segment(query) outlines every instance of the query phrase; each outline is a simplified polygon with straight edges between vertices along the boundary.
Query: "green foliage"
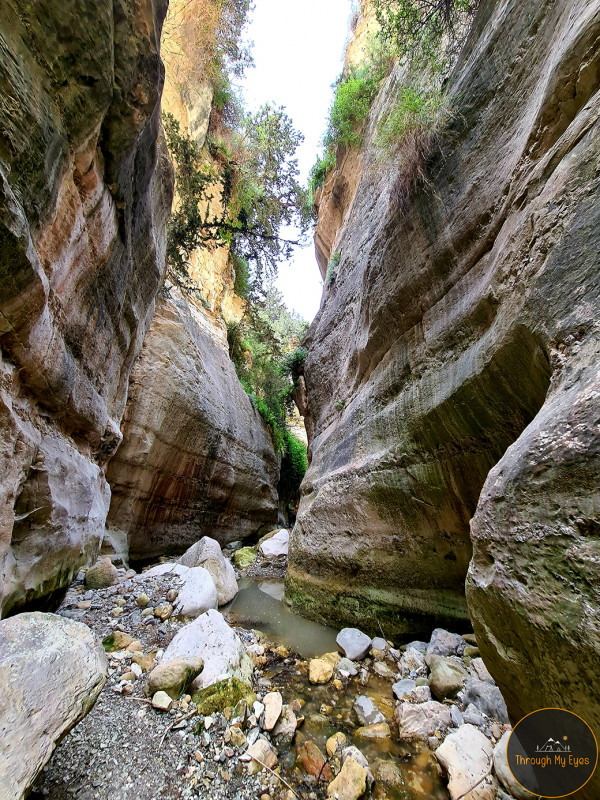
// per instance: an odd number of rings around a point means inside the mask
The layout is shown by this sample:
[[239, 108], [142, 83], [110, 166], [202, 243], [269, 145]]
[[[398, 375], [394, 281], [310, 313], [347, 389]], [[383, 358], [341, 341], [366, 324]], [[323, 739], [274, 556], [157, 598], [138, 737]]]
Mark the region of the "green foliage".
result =
[[237, 295], [243, 299], [248, 300], [250, 291], [249, 278], [249, 271], [248, 262], [243, 258], [232, 253], [231, 259], [234, 272], [234, 290]]
[[296, 349], [284, 356], [281, 365], [282, 374], [290, 375], [294, 388], [298, 388], [298, 378], [303, 372], [307, 354], [306, 348], [298, 347]]
[[290, 504], [295, 505], [299, 501], [300, 485], [305, 474], [308, 466], [306, 445], [286, 430], [284, 436], [284, 449], [282, 459], [278, 490], [280, 498], [286, 505]]
[[326, 285], [330, 285], [335, 279], [336, 275], [336, 271], [341, 259], [341, 253], [337, 250], [330, 258], [328, 261], [325, 280]]
[[345, 407], [345, 401], [344, 401], [340, 399], [336, 401], [335, 401], [334, 405], [335, 407], [338, 411], [342, 411]]
[[478, 7], [479, 0], [374, 0], [377, 19], [381, 27], [381, 36], [393, 46], [401, 61], [421, 65], [428, 62], [437, 72], [446, 73], [455, 59], [467, 34], [470, 20]]
[[444, 115], [444, 109], [445, 97], [439, 89], [432, 88], [428, 89], [414, 86], [405, 86], [400, 89], [398, 100], [389, 113], [380, 120], [376, 138], [376, 144], [383, 149], [390, 151], [395, 145], [409, 134], [420, 129], [425, 129], [429, 130], [435, 127]]
[[316, 189], [323, 186], [327, 175], [336, 165], [336, 157], [333, 150], [326, 150], [323, 155], [318, 157], [309, 174], [309, 189], [314, 197]]
[[360, 145], [362, 138], [360, 126], [368, 115], [372, 101], [378, 91], [378, 81], [361, 70], [354, 70], [351, 74], [341, 79], [337, 86], [334, 100], [332, 105], [327, 129], [324, 139], [326, 149], [333, 149], [340, 145], [344, 147], [356, 146]]

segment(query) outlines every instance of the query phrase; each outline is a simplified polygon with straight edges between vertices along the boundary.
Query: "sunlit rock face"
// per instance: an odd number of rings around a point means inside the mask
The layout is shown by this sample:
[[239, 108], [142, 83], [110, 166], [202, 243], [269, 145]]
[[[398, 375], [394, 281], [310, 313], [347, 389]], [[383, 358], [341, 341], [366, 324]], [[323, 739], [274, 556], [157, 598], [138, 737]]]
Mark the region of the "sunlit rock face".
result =
[[163, 72], [159, 54], [160, 31], [167, 0], [115, 0], [111, 2], [43, 0], [33, 3], [5, 0], [0, 7], [0, 77], [3, 99], [0, 109], [0, 492], [0, 597], [3, 613], [48, 601], [98, 547], [108, 509], [109, 491], [104, 475], [105, 463], [118, 447], [129, 374], [152, 317], [155, 297], [163, 277], [165, 228], [172, 197], [172, 172], [168, 158], [158, 147]]
[[474, 548], [467, 586], [470, 613], [488, 666], [507, 698], [513, 718], [542, 704], [581, 708], [597, 720], [598, 586], [597, 546], [600, 474], [598, 413], [600, 346], [598, 57], [599, 5], [581, 0], [484, 2], [448, 86], [456, 117], [426, 169], [430, 184], [400, 202], [401, 164], [376, 165], [371, 144], [377, 121], [393, 101], [394, 74], [376, 101], [362, 153], [363, 173], [355, 195], [337, 211], [341, 221], [332, 247], [342, 258], [309, 335], [305, 372], [307, 407], [314, 429], [312, 458], [291, 543], [287, 593], [295, 607], [316, 618], [357, 622], [375, 631], [415, 636], [441, 621], [456, 630], [468, 616], [463, 586], [472, 554], [470, 519]]
[[215, 327], [213, 318], [192, 306], [174, 292], [172, 299], [160, 300], [140, 357], [131, 375], [129, 396], [123, 427], [123, 443], [109, 465], [108, 477], [113, 491], [108, 524], [128, 534], [130, 558], [143, 559], [165, 553], [180, 553], [206, 534], [223, 544], [258, 532], [263, 525], [275, 525], [278, 513], [277, 488], [279, 469], [270, 434], [241, 385], [229, 356], [225, 335]]

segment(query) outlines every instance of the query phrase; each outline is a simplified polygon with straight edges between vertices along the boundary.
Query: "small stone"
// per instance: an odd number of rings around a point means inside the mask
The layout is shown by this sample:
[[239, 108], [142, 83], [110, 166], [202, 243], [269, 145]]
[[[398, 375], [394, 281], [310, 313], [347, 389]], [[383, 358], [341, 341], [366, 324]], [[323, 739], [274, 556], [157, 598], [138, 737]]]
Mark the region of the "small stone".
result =
[[326, 750], [329, 757], [333, 757], [334, 754], [343, 750], [347, 743], [347, 737], [341, 732], [336, 732], [327, 740], [326, 745]]
[[367, 770], [351, 757], [348, 757], [345, 761], [339, 774], [329, 785], [327, 791], [327, 795], [338, 800], [357, 800], [366, 790], [367, 774]]
[[348, 658], [342, 658], [338, 663], [336, 669], [337, 673], [345, 678], [356, 676], [358, 674], [358, 670], [355, 664]]
[[392, 670], [388, 665], [381, 661], [379, 661], [373, 666], [374, 673], [383, 678], [388, 679], [393, 679], [396, 674], [395, 670]]
[[296, 717], [290, 705], [286, 704], [283, 707], [278, 721], [272, 731], [272, 736], [276, 738], [276, 742], [278, 746], [289, 745], [292, 741], [296, 732], [297, 724]]
[[384, 651], [388, 649], [388, 645], [385, 639], [381, 637], [374, 637], [371, 642], [371, 648], [375, 650]]
[[320, 776], [329, 782], [333, 776], [331, 770], [318, 746], [310, 740], [303, 743], [297, 750], [297, 760], [306, 773], [316, 778]]
[[140, 608], [146, 608], [148, 605], [150, 601], [150, 597], [149, 595], [145, 593], [141, 593], [137, 598], [136, 600], [137, 604]]
[[371, 648], [371, 638], [359, 630], [354, 628], [345, 628], [340, 631], [336, 638], [336, 642], [347, 658], [351, 660], [360, 660], [364, 658]]
[[467, 671], [463, 664], [456, 659], [439, 656], [432, 656], [429, 660], [429, 664], [431, 671], [429, 679], [429, 686], [433, 695], [438, 699], [442, 701], [448, 698], [454, 698], [463, 687], [463, 684], [468, 675]]
[[86, 600], [81, 602], [77, 604], [77, 608], [80, 610], [86, 611], [90, 609], [91, 605], [91, 601], [90, 600]]
[[115, 630], [114, 632], [105, 637], [102, 641], [103, 648], [106, 652], [110, 652], [122, 650], [126, 648], [135, 640], [128, 634], [119, 630]]
[[152, 698], [152, 706], [159, 710], [166, 711], [170, 710], [173, 701], [166, 692], [162, 691], [157, 691]]
[[238, 749], [244, 747], [247, 741], [246, 737], [242, 730], [236, 727], [229, 728], [230, 734], [230, 742], [232, 746]]
[[204, 761], [204, 757], [200, 750], [196, 750], [195, 753], [195, 758], [198, 763], [202, 763]]
[[335, 688], [339, 691], [342, 691], [344, 687], [342, 681], [337, 678], [333, 680], [333, 684]]
[[264, 710], [261, 719], [261, 727], [267, 731], [271, 731], [276, 724], [280, 716], [283, 706], [283, 701], [280, 692], [268, 692], [263, 699]]
[[466, 658], [474, 658], [479, 656], [480, 654], [479, 648], [475, 646], [467, 645], [464, 650], [463, 657]]
[[355, 730], [354, 734], [357, 738], [371, 740], [391, 739], [391, 733], [389, 725], [385, 722], [380, 722], [375, 724], [360, 727]]
[[372, 699], [365, 695], [361, 695], [356, 700], [354, 704], [354, 709], [361, 724], [361, 725], [366, 726], [382, 722], [385, 722], [385, 718]]
[[154, 609], [154, 617], [162, 621], [166, 621], [172, 615], [173, 611], [173, 606], [170, 604], [166, 604], [159, 606]]
[[167, 593], [165, 597], [168, 603], [172, 604], [177, 598], [178, 594], [177, 590], [172, 589], [167, 592]]
[[466, 645], [464, 638], [457, 634], [452, 633], [440, 628], [436, 628], [433, 632], [429, 643], [427, 647], [427, 656], [449, 656], [453, 655], [462, 656]]
[[134, 672], [130, 670], [128, 670], [121, 676], [121, 680], [124, 681], [133, 682], [136, 680], [136, 676]]
[[135, 652], [132, 657], [132, 663], [139, 665], [144, 673], [151, 671], [154, 667], [154, 659], [149, 655], [144, 655], [144, 654]]
[[143, 610], [141, 615], [142, 617], [146, 617], [153, 616], [154, 612], [154, 608], [150, 606], [148, 606]]
[[134, 640], [127, 646], [127, 650], [131, 652], [140, 652], [144, 649], [143, 648], [141, 644], [138, 640]]
[[136, 663], [132, 662], [131, 667], [131, 672], [138, 678], [142, 676], [143, 672], [142, 668]]
[[111, 616], [115, 618], [117, 618], [123, 613], [124, 609], [120, 607], [116, 607], [111, 610]]
[[[250, 745], [245, 755], [251, 757], [247, 767], [247, 771], [249, 775], [254, 775], [263, 770], [263, 764], [272, 769], [277, 765], [277, 757], [267, 741], [265, 739], [259, 738], [254, 744]], [[255, 760], [255, 756], [262, 764]]]
[[325, 684], [330, 680], [333, 674], [333, 665], [323, 659], [311, 659], [309, 663], [309, 681], [313, 684]]
[[462, 638], [469, 644], [475, 646], [477, 646], [477, 640], [475, 634], [470, 633], [468, 634], [463, 634]]

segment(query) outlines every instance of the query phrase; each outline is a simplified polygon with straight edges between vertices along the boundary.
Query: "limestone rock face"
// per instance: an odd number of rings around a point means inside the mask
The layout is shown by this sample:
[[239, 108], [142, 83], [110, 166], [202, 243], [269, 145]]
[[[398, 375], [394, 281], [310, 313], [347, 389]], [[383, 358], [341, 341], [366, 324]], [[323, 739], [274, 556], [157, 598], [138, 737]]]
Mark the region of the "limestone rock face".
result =
[[154, 300], [163, 276], [166, 221], [172, 200], [172, 171], [167, 155], [156, 146], [160, 136], [160, 97], [163, 75], [158, 46], [167, 0], [98, 3], [93, 0], [43, 0], [30, 4], [7, 0], [0, 6], [0, 82], [4, 99], [0, 107], [0, 570], [0, 605], [4, 614], [35, 602], [40, 605], [67, 584], [79, 567], [96, 554], [110, 502], [104, 474], [106, 462], [118, 446], [130, 368], [140, 349], [153, 312]]
[[467, 611], [463, 587], [472, 554], [466, 593], [481, 655], [505, 696], [512, 719], [542, 706], [576, 707], [592, 726], [600, 726], [597, 675], [600, 640], [597, 540], [600, 505], [600, 434], [597, 397], [600, 390], [599, 153], [598, 1], [575, 0], [486, 1], [481, 3], [474, 25], [447, 89], [456, 116], [426, 166], [429, 184], [402, 198], [402, 165], [390, 159], [379, 172], [371, 144], [378, 119], [391, 106], [394, 74], [375, 102], [365, 137], [363, 174], [353, 200], [344, 208], [332, 248], [342, 257], [306, 341], [307, 410], [313, 422], [312, 456], [290, 545], [286, 595], [296, 609], [315, 618], [376, 630], [378, 620], [388, 636], [409, 632], [419, 636], [437, 625], [459, 632]]
[[84, 624], [51, 614], [35, 613], [21, 613], [0, 623], [0, 690], [2, 714], [0, 729], [0, 794], [4, 800], [21, 800], [31, 787], [36, 777], [64, 735], [91, 710], [106, 680], [107, 660], [102, 648]]
[[123, 443], [110, 464], [108, 475], [112, 490], [109, 522], [129, 535], [130, 556], [139, 558], [184, 550], [206, 534], [222, 544], [258, 531], [261, 525], [276, 522], [278, 466], [270, 435], [240, 384], [225, 345], [215, 337], [213, 325], [205, 322], [201, 312], [190, 307], [181, 297], [157, 302], [157, 311], [140, 356], [133, 370], [123, 429]]

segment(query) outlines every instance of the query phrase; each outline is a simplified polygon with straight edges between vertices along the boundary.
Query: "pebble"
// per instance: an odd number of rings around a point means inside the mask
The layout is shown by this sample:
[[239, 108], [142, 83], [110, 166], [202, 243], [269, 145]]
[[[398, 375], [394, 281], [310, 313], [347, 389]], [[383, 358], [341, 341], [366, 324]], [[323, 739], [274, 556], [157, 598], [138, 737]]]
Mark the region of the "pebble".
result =
[[137, 598], [136, 600], [137, 604], [140, 608], [145, 608], [149, 605], [150, 599], [149, 595], [145, 593], [141, 593]]
[[169, 711], [172, 705], [173, 701], [166, 692], [162, 691], [157, 691], [152, 698], [152, 706], [159, 710], [165, 711]]

